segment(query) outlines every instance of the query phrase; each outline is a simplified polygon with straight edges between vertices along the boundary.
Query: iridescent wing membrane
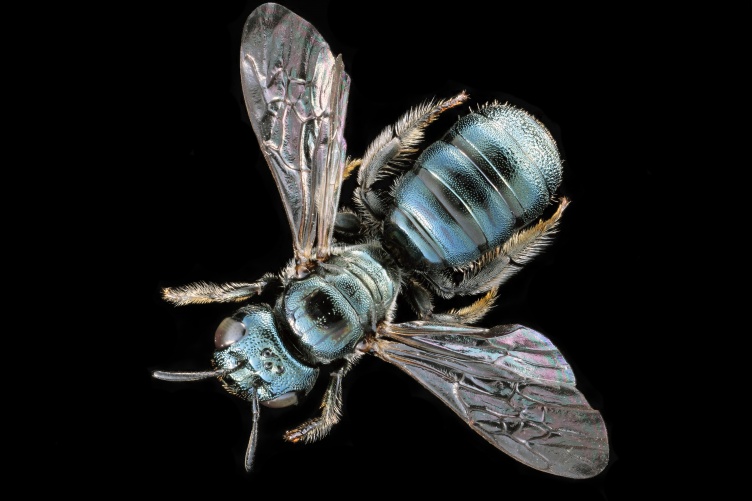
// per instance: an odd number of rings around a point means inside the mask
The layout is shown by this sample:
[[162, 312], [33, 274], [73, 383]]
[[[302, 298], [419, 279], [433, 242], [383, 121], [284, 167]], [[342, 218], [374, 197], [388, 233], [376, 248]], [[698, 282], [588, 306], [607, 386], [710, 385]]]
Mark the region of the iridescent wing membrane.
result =
[[373, 351], [378, 357], [401, 368], [444, 402], [477, 432], [493, 445], [518, 460], [538, 470], [571, 478], [589, 478], [601, 472], [608, 463], [609, 450], [605, 424], [600, 413], [589, 405], [585, 398], [575, 387], [575, 375], [558, 349], [543, 335], [529, 328], [518, 325], [503, 325], [488, 329], [456, 324], [417, 321], [386, 326], [374, 344]]
[[335, 58], [321, 35], [311, 24], [278, 4], [265, 4], [253, 12], [246, 22], [242, 33], [240, 62], [243, 94], [252, 126], [279, 190], [292, 231], [296, 261], [300, 264], [315, 258], [324, 259], [329, 253], [347, 147], [343, 135], [350, 81], [343, 68], [341, 56]]

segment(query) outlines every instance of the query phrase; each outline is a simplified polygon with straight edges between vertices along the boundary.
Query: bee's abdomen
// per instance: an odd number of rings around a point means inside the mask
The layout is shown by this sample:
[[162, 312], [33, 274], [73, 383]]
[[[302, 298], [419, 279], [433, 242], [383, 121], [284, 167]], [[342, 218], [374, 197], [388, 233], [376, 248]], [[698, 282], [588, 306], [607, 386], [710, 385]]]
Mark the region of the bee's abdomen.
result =
[[443, 138], [425, 149], [412, 168], [395, 187], [393, 207], [386, 221], [384, 236], [387, 245], [404, 263], [410, 262], [425, 270], [441, 270], [460, 267], [475, 260], [486, 250], [502, 244], [517, 230], [539, 217], [550, 202], [561, 181], [561, 161], [554, 141], [547, 129], [532, 116], [520, 109], [505, 105], [493, 105], [461, 118]]

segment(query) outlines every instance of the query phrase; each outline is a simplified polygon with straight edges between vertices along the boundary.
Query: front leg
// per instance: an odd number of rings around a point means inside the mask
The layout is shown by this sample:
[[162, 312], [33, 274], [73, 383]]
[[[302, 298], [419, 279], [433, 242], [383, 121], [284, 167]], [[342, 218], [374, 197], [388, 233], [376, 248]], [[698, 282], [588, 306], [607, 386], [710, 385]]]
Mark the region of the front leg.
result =
[[201, 282], [173, 288], [163, 288], [162, 293], [163, 299], [178, 306], [193, 304], [222, 303], [243, 301], [253, 296], [261, 294], [268, 285], [278, 279], [274, 274], [268, 273], [255, 283], [235, 283], [217, 284]]
[[322, 410], [321, 416], [316, 418], [310, 419], [294, 429], [287, 431], [284, 435], [284, 439], [290, 442], [302, 442], [309, 443], [320, 439], [327, 435], [333, 426], [338, 423], [341, 417], [342, 403], [342, 381], [344, 376], [354, 364], [360, 354], [348, 357], [344, 366], [338, 370], [330, 374], [330, 380], [320, 406]]

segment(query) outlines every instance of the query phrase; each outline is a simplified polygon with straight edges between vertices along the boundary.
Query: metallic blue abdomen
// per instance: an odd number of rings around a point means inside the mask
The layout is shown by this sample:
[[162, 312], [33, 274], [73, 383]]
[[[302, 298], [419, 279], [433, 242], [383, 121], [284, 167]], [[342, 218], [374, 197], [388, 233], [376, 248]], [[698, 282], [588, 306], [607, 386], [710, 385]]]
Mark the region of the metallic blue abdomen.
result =
[[394, 191], [394, 204], [385, 222], [385, 245], [405, 262], [413, 263], [430, 274], [462, 267], [479, 258], [485, 251], [501, 245], [519, 229], [541, 216], [561, 182], [562, 168], [555, 142], [546, 128], [536, 119], [523, 110], [506, 105], [491, 105], [462, 118], [442, 138], [425, 149], [409, 172], [401, 178]]

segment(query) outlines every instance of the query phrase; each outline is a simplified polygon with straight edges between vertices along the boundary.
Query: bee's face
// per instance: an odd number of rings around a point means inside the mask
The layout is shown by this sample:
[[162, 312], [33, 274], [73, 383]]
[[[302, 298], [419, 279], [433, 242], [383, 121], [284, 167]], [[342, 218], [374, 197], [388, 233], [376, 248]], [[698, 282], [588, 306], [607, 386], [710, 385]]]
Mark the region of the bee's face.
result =
[[227, 390], [242, 397], [247, 396], [252, 388], [256, 389], [260, 402], [271, 407], [284, 407], [297, 403], [299, 395], [305, 395], [313, 386], [318, 374], [318, 369], [304, 365], [292, 356], [282, 343], [270, 306], [263, 304], [243, 307], [233, 315], [222, 320], [215, 333], [215, 351], [213, 361], [215, 368], [229, 371], [221, 379]]

